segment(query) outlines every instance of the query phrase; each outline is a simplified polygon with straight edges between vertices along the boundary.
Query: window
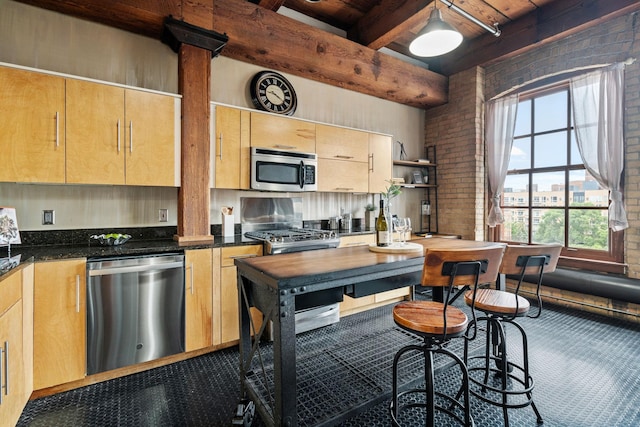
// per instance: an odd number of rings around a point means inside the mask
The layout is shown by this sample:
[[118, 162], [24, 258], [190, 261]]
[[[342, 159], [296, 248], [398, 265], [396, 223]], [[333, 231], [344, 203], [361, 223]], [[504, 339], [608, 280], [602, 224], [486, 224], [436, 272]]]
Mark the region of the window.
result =
[[[558, 243], [564, 246], [562, 264], [603, 270], [592, 261], [623, 262], [621, 233], [610, 233], [608, 226], [608, 191], [602, 188], [586, 170], [580, 156], [574, 136], [569, 87], [567, 83], [542, 90], [521, 95], [517, 113], [513, 146], [502, 198], [501, 206], [505, 220], [498, 232], [500, 241], [524, 243]], [[517, 200], [517, 208], [513, 208], [513, 203], [504, 203], [508, 200]]]

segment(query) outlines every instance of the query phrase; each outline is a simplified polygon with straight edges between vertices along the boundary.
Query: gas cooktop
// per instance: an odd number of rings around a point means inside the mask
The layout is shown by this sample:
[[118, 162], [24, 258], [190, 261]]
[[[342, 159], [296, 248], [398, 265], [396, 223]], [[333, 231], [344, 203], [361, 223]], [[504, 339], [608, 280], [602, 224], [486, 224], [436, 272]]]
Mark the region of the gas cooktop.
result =
[[340, 240], [335, 231], [298, 228], [289, 228], [285, 229], [250, 231], [243, 234], [247, 237], [265, 242], [266, 254], [274, 254], [288, 252], [296, 252], [317, 249], [334, 248], [339, 245]]

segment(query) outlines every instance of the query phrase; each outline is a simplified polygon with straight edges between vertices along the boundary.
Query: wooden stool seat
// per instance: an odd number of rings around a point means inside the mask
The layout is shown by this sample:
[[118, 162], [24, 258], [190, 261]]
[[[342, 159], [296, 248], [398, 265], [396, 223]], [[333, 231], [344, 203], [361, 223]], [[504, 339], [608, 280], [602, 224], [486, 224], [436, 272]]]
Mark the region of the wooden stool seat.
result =
[[401, 326], [417, 333], [432, 335], [444, 335], [455, 336], [465, 332], [468, 322], [466, 314], [456, 307], [449, 306], [446, 313], [447, 324], [445, 332], [444, 326], [443, 309], [443, 304], [431, 301], [408, 301], [397, 304], [393, 309], [393, 313], [394, 321]]
[[[476, 293], [475, 308], [486, 313], [501, 315], [516, 316], [521, 316], [527, 314], [530, 308], [530, 304], [528, 300], [518, 295], [493, 289], [478, 289]], [[465, 301], [470, 307], [472, 303], [473, 292], [468, 290], [465, 294]]]

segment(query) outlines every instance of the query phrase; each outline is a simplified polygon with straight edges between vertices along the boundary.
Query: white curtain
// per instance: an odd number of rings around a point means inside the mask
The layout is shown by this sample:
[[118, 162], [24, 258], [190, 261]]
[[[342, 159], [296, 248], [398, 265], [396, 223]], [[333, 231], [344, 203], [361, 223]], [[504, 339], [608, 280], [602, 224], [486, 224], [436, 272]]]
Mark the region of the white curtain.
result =
[[510, 96], [490, 101], [486, 104], [485, 119], [486, 117], [485, 136], [487, 147], [487, 164], [491, 205], [487, 223], [491, 228], [505, 221], [500, 207], [500, 197], [503, 189], [509, 163], [513, 140], [518, 103], [518, 93]]
[[609, 228], [615, 232], [629, 228], [622, 198], [621, 177], [624, 165], [623, 116], [624, 64], [617, 64], [611, 67], [571, 79], [571, 92], [573, 116], [578, 146], [581, 156], [587, 170], [602, 187], [609, 190]]

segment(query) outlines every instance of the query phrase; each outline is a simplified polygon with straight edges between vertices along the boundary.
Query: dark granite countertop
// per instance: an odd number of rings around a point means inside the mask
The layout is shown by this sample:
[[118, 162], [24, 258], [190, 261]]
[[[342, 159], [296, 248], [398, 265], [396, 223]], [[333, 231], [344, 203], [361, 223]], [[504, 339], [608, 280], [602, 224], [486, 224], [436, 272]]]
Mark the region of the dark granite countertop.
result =
[[[177, 252], [192, 249], [231, 247], [235, 246], [261, 244], [262, 242], [244, 237], [238, 227], [233, 237], [221, 237], [219, 227], [212, 226], [213, 242], [207, 243], [180, 244], [172, 238], [176, 228], [168, 227], [148, 228], [121, 230], [68, 230], [49, 232], [22, 232], [23, 244], [11, 246], [11, 256], [13, 260], [19, 256], [18, 263], [5, 270], [0, 270], [0, 278], [17, 267], [33, 262], [55, 260], [79, 258], [131, 256]], [[107, 233], [118, 232], [132, 234], [132, 239], [123, 244], [116, 246], [109, 246], [103, 245], [89, 238], [90, 235]], [[370, 234], [374, 232], [366, 229], [354, 230], [349, 233], [340, 233], [341, 236]]]

